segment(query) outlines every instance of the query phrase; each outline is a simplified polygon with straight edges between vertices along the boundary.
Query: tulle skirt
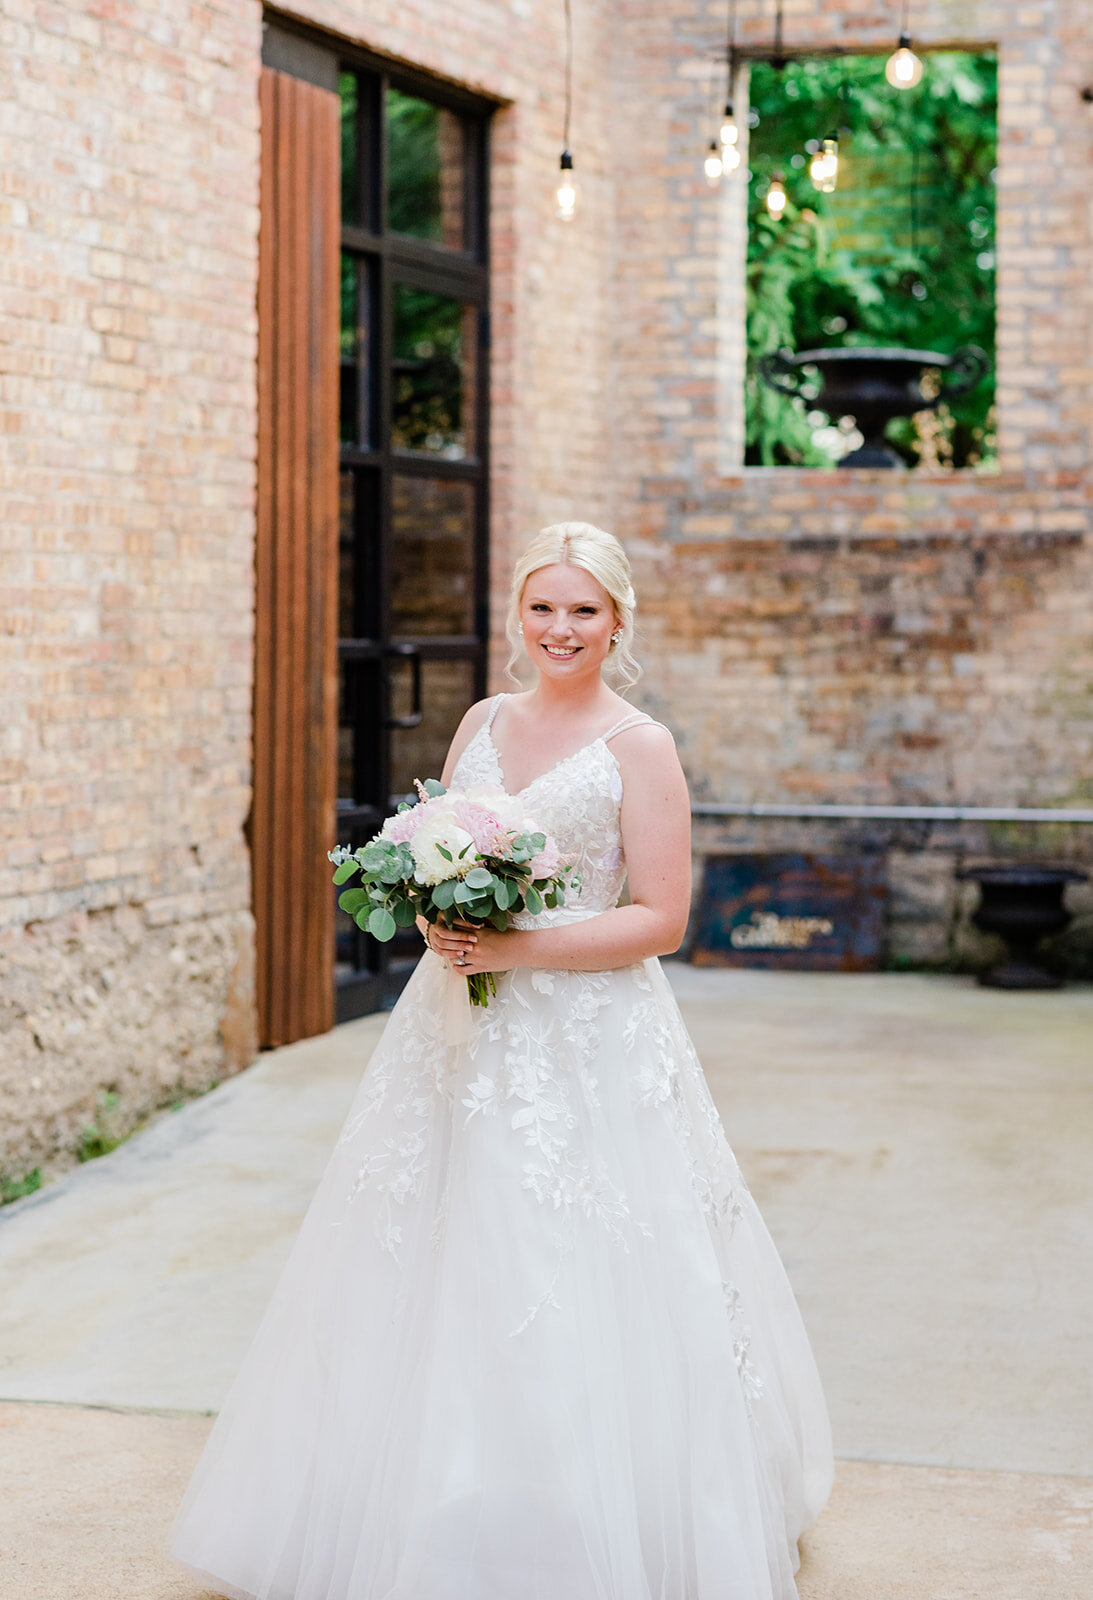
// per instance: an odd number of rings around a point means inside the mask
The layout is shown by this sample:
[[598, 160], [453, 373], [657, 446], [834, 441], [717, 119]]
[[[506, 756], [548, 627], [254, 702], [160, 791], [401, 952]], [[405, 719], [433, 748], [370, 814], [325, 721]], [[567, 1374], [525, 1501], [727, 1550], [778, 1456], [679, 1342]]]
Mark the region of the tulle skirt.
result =
[[463, 981], [428, 952], [392, 1013], [268, 1310], [203, 1454], [175, 1524], [173, 1553], [222, 1594], [254, 1600], [793, 1600], [798, 1537], [827, 1499], [832, 1469], [829, 1424], [812, 1354], [782, 1265], [731, 1154], [672, 992], [656, 960], [600, 974], [519, 970], [502, 976], [488, 1010], [469, 1010]]

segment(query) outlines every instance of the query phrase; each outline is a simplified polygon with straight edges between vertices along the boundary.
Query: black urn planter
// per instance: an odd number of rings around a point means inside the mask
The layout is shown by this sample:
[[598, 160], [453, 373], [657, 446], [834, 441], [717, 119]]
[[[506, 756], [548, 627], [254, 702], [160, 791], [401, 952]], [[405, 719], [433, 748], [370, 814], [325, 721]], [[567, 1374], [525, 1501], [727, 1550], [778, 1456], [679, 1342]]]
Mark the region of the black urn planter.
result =
[[[842, 416], [853, 416], [863, 436], [864, 444], [837, 463], [840, 467], [897, 468], [905, 463], [883, 436], [890, 420], [933, 408], [974, 388], [988, 368], [988, 357], [976, 346], [966, 346], [952, 353], [909, 349], [842, 346], [799, 351], [779, 350], [761, 358], [758, 371], [766, 385], [791, 397], [802, 396], [836, 422]], [[928, 397], [921, 388], [925, 374], [936, 368], [942, 375], [942, 384], [937, 394]]]
[[1061, 988], [1064, 980], [1047, 970], [1035, 957], [1036, 948], [1044, 938], [1063, 931], [1073, 916], [1064, 903], [1064, 892], [1068, 883], [1085, 881], [1088, 875], [1079, 869], [1016, 864], [962, 869], [956, 876], [979, 884], [981, 900], [971, 919], [980, 930], [1001, 936], [1009, 948], [1008, 958], [980, 974], [977, 982], [992, 987], [1017, 990]]

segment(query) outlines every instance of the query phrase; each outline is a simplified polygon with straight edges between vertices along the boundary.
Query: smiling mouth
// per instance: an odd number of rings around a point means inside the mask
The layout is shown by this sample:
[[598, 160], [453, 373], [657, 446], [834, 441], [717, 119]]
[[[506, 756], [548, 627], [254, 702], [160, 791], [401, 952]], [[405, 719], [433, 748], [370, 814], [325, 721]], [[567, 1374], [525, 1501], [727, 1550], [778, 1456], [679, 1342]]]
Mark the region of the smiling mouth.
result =
[[543, 649], [555, 659], [568, 659], [577, 653], [580, 647], [555, 647], [548, 645], [543, 645]]

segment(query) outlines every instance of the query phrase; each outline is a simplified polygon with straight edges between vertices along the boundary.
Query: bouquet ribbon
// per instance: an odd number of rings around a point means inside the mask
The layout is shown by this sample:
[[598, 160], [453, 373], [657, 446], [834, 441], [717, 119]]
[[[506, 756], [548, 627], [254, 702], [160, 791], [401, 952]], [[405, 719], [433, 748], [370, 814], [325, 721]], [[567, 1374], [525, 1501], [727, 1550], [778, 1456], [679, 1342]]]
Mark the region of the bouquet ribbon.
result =
[[[469, 1042], [472, 1032], [472, 1008], [468, 1001], [466, 978], [456, 965], [445, 963], [447, 970], [445, 976], [444, 1014], [445, 1037], [448, 1044], [458, 1048]], [[442, 957], [437, 956], [438, 960], [444, 961]]]

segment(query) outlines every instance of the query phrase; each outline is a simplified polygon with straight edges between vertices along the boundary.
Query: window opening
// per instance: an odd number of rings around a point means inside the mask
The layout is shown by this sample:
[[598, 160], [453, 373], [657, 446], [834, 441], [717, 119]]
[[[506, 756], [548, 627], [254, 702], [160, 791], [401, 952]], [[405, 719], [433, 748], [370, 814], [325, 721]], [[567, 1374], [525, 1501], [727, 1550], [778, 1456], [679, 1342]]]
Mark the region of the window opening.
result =
[[[751, 64], [747, 292], [746, 465], [835, 466], [863, 439], [855, 417], [820, 407], [822, 372], [796, 369], [793, 398], [762, 381], [759, 362], [774, 352], [858, 346], [935, 351], [947, 356], [972, 345], [985, 352], [983, 367], [964, 365], [965, 393], [944, 369], [922, 370], [923, 408], [888, 422], [884, 439], [900, 464], [933, 468], [991, 467], [995, 461], [995, 173], [997, 158], [997, 61], [993, 53], [930, 52], [919, 86], [901, 94], [887, 83], [883, 56], [810, 58]], [[837, 181], [825, 184], [824, 141], [836, 137]]]

